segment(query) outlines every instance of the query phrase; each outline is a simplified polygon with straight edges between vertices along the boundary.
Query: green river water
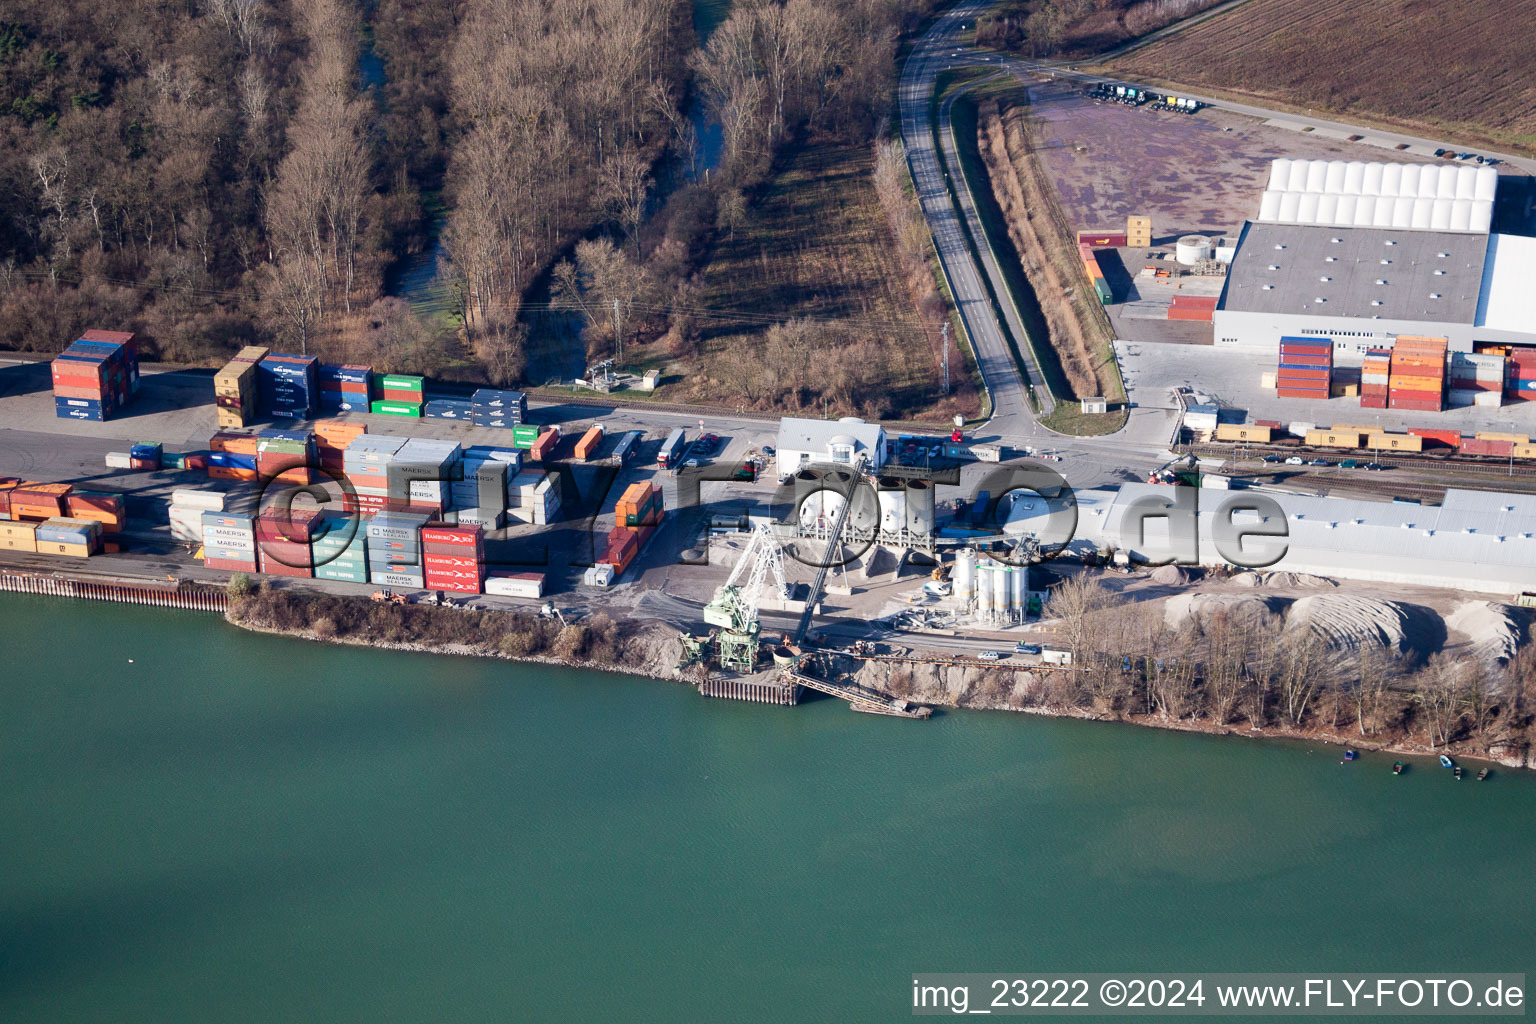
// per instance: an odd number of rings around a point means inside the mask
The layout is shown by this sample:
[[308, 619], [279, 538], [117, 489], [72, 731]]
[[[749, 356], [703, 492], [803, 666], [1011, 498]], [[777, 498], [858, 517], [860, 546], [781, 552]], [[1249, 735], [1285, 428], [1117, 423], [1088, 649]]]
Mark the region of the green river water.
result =
[[830, 699], [786, 709], [704, 699], [682, 686], [600, 674], [311, 644], [238, 631], [212, 616], [0, 594], [5, 679], [0, 729], [0, 1020], [9, 1022], [470, 1021], [889, 1021], [906, 1019], [913, 970], [1529, 970], [1536, 941], [1531, 899], [1536, 778], [1501, 770], [1488, 783], [1458, 782], [1423, 760], [1397, 779], [1379, 754], [1345, 767], [1335, 750], [993, 713], [947, 713], [925, 723], [859, 715]]

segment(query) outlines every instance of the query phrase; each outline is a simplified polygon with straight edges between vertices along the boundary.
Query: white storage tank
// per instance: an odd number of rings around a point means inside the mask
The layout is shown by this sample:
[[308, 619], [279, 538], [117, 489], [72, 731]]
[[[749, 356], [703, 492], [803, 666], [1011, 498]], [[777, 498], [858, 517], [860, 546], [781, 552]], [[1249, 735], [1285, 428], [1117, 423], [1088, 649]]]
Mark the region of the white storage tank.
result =
[[1017, 566], [1011, 574], [1011, 584], [1010, 607], [1015, 610], [1017, 619], [1022, 622], [1026, 616], [1028, 601], [1028, 568], [1023, 566]]
[[976, 551], [971, 548], [962, 548], [956, 552], [952, 574], [953, 592], [963, 608], [969, 607], [975, 598], [976, 582]]
[[892, 478], [882, 478], [879, 482], [879, 488], [877, 494], [880, 511], [880, 530], [890, 533], [899, 533], [905, 522], [905, 487], [902, 481]]
[[994, 609], [994, 590], [991, 578], [993, 574], [990, 570], [992, 563], [988, 560], [978, 563], [976, 577], [976, 610], [978, 615], [985, 617], [990, 616]]
[[995, 567], [992, 573], [993, 591], [993, 607], [996, 614], [999, 618], [1006, 618], [1009, 610], [1009, 600], [1011, 593], [1011, 585], [1010, 581], [1011, 567], [1006, 565], [995, 563]]
[[1181, 265], [1192, 266], [1203, 260], [1211, 258], [1211, 246], [1209, 238], [1199, 235], [1186, 235], [1179, 238], [1176, 243], [1176, 258]]
[[935, 491], [933, 486], [925, 481], [915, 480], [909, 482], [905, 494], [905, 515], [907, 528], [911, 533], [921, 536], [933, 535], [935, 527]]

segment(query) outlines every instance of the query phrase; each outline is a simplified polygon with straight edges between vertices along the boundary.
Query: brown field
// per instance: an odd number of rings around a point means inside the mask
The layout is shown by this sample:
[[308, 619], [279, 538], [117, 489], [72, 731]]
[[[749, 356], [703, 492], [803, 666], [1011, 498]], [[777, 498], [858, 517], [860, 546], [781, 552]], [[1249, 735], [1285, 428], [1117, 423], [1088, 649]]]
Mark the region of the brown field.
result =
[[1531, 0], [1361, 0], [1347, 4], [1329, 0], [1265, 0], [1245, 5], [1128, 54], [1113, 64], [1123, 72], [1223, 90], [1235, 95], [1345, 113], [1372, 115], [1409, 127], [1482, 138], [1536, 152], [1536, 85], [1528, 73], [1536, 57], [1536, 3]]

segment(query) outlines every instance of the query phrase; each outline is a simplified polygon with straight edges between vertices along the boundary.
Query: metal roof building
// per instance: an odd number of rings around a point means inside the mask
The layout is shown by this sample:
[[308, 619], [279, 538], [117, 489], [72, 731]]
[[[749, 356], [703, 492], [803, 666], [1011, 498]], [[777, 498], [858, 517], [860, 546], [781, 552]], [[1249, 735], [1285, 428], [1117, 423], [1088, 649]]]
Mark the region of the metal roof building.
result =
[[1276, 160], [1256, 218], [1244, 226], [1212, 321], [1216, 345], [1276, 353], [1281, 336], [1333, 339], [1335, 364], [1357, 366], [1367, 348], [1390, 345], [1397, 336], [1445, 337], [1450, 351], [1473, 352], [1475, 342], [1505, 345], [1536, 345], [1536, 300], [1528, 283], [1536, 271], [1536, 239], [1489, 232], [1499, 174], [1493, 168], [1451, 164], [1368, 163], [1356, 160]]
[[857, 417], [846, 417], [835, 421], [786, 417], [781, 419], [777, 442], [776, 463], [780, 474], [791, 473], [808, 463], [850, 463], [863, 454], [871, 471], [885, 463], [885, 430], [877, 424], [870, 424]]
[[[1260, 522], [1257, 513], [1230, 510], [1256, 495], [1273, 500], [1284, 514], [1288, 537], [1285, 556], [1265, 570], [1301, 572], [1330, 577], [1419, 585], [1507, 595], [1536, 590], [1536, 496], [1448, 489], [1443, 505], [1432, 506], [1297, 495], [1267, 491], [1227, 491], [1184, 488], [1186, 498], [1198, 497], [1198, 563], [1209, 566], [1227, 564], [1216, 546], [1211, 529], [1218, 516], [1230, 515], [1238, 526]], [[1111, 546], [1154, 561], [1168, 550], [1168, 520], [1147, 519], [1144, 540], [1127, 510], [1140, 498], [1170, 501], [1177, 488], [1130, 483], [1115, 491], [1101, 490], [1078, 492], [1078, 527], [1072, 547], [1078, 551]]]

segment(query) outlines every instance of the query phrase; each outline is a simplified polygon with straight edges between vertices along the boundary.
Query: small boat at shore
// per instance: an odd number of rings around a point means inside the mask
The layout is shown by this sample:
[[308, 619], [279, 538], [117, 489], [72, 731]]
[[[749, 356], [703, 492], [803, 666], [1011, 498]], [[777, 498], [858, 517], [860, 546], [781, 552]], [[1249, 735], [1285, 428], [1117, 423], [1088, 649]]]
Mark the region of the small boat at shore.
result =
[[1401, 775], [1405, 769], [1405, 764], [1401, 760], [1394, 763], [1392, 771], [1392, 775]]
[[1344, 761], [1352, 761], [1356, 759], [1357, 754], [1355, 750], [1351, 749], [1346, 749], [1344, 756]]
[[1477, 773], [1477, 780], [1482, 781], [1486, 780], [1490, 774], [1490, 768], [1484, 767]]
[[1463, 776], [1463, 770], [1461, 766], [1455, 766], [1453, 769], [1454, 778], [1459, 781]]
[[1454, 762], [1447, 754], [1441, 754], [1439, 757], [1439, 762], [1442, 767], [1451, 768], [1456, 767]]

